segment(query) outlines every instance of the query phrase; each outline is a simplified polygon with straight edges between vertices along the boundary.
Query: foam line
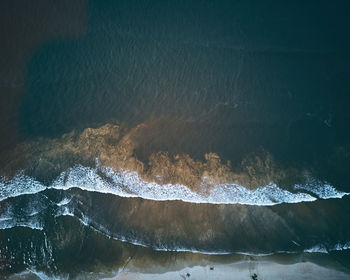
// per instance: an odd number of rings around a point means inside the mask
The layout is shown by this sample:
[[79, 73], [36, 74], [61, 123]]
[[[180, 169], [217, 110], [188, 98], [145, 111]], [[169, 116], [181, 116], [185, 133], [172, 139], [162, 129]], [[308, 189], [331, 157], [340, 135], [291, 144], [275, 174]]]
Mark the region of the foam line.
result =
[[322, 253], [326, 254], [329, 252], [333, 251], [337, 251], [350, 250], [350, 241], [348, 242], [339, 242], [332, 246], [328, 247], [324, 246], [325, 245], [320, 244], [304, 250], [304, 252], [313, 253]]
[[[240, 185], [231, 183], [221, 184], [208, 188], [203, 184], [203, 189], [199, 192], [195, 192], [186, 186], [179, 184], [159, 184], [155, 182], [148, 182], [142, 179], [136, 172], [116, 171], [111, 168], [99, 165], [95, 168], [78, 165], [61, 173], [55, 181], [50, 185], [46, 186], [37, 181], [33, 178], [20, 173], [11, 180], [6, 180], [4, 177], [0, 182], [0, 201], [12, 197], [28, 194], [38, 193], [46, 189], [56, 189], [67, 190], [73, 188], [78, 188], [87, 191], [112, 194], [122, 197], [136, 197], [151, 200], [163, 201], [178, 200], [191, 203], [234, 204], [269, 206], [284, 203], [295, 203], [315, 201], [317, 197], [322, 199], [337, 198], [341, 198], [349, 193], [339, 191], [330, 185], [321, 183], [294, 186], [295, 193], [281, 188], [273, 183], [251, 190]], [[62, 205], [70, 201], [67, 200], [60, 202]]]
[[[151, 246], [139, 240], [135, 239], [131, 239], [124, 236], [120, 235], [111, 234], [108, 230], [101, 225], [93, 222], [89, 217], [82, 215], [82, 219], [78, 217], [73, 214], [68, 214], [76, 219], [83, 225], [109, 238], [119, 241], [131, 244], [138, 246], [151, 248], [156, 251], [173, 252], [188, 252], [197, 254], [210, 255], [227, 255], [234, 254], [254, 256], [267, 256], [280, 253], [296, 253], [299, 251], [277, 251], [266, 253], [260, 253], [233, 251], [212, 251], [198, 250], [184, 247], [168, 248], [165, 246]], [[321, 245], [314, 246], [310, 248], [304, 250], [304, 252], [311, 253], [327, 253], [331, 251], [335, 251], [350, 250], [350, 242], [343, 243], [339, 242], [332, 246], [327, 249], [325, 246]]]

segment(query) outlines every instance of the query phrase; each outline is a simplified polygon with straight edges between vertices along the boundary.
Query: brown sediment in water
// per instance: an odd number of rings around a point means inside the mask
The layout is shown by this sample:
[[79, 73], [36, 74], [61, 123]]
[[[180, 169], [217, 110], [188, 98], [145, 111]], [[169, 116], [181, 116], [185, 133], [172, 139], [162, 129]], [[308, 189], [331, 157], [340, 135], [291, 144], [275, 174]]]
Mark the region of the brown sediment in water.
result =
[[121, 131], [120, 125], [109, 123], [97, 128], [86, 128], [81, 132], [73, 131], [57, 139], [40, 138], [36, 140], [18, 145], [14, 151], [14, 160], [7, 165], [7, 170], [18, 170], [21, 165], [27, 170], [36, 173], [52, 173], [56, 175], [78, 163], [91, 164], [97, 159], [101, 165], [110, 167], [117, 171], [121, 170], [137, 172], [144, 180], [165, 184], [182, 184], [194, 191], [203, 190], [203, 183], [207, 188], [224, 183], [236, 183], [252, 189], [271, 183], [288, 182], [288, 178], [293, 178], [293, 183], [302, 179], [299, 172], [294, 168], [284, 169], [278, 167], [270, 153], [261, 150], [254, 154], [250, 154], [245, 157], [238, 168], [233, 169], [229, 161], [224, 162], [217, 153], [211, 152], [204, 154], [204, 160], [193, 159], [189, 154], [171, 154], [166, 151], [153, 152], [146, 161], [141, 161], [138, 157], [136, 151], [143, 139], [143, 135], [149, 131], [149, 126], [154, 127], [154, 121], [142, 123], [126, 131]]

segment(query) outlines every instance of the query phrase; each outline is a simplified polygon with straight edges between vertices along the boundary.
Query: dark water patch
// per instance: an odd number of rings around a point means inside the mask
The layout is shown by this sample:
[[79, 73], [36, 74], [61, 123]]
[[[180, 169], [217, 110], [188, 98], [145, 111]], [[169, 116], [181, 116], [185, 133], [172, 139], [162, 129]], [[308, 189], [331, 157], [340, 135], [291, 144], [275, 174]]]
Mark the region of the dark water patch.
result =
[[[242, 17], [241, 11], [256, 13], [243, 3], [229, 3], [218, 5], [206, 3], [149, 4], [127, 5], [122, 2], [104, 4], [92, 2], [88, 34], [77, 41], [55, 41], [44, 46], [33, 56], [29, 67], [27, 96], [22, 102], [21, 119], [21, 129], [25, 137], [45, 135], [55, 137], [71, 130], [99, 126], [114, 119], [132, 126], [154, 116], [169, 115], [173, 121], [165, 122], [168, 129], [154, 131], [155, 135], [163, 134], [164, 139], [144, 144], [145, 148], [139, 151], [142, 157], [147, 157], [151, 150], [183, 151], [197, 158], [205, 150], [219, 153], [222, 157], [239, 162], [245, 154], [263, 147], [284, 161], [306, 162], [311, 166], [313, 158], [329, 154], [329, 148], [345, 140], [334, 128], [342, 124], [348, 113], [333, 110], [341, 105], [334, 94], [348, 87], [342, 77], [348, 70], [342, 61], [349, 59], [340, 49], [336, 41], [321, 45], [331, 52], [320, 56], [308, 54], [269, 52], [262, 51], [271, 46], [277, 49], [296, 42], [307, 43], [299, 49], [312, 53], [318, 53], [310, 39], [290, 30], [301, 30], [299, 25], [289, 17], [280, 23], [290, 27], [279, 33], [300, 36], [299, 40], [276, 41], [270, 35], [262, 38], [251, 28], [260, 26], [259, 19], [266, 23], [276, 20], [272, 18], [266, 21], [261, 18]], [[303, 17], [318, 39], [325, 40], [315, 31], [321, 15], [325, 12], [322, 5], [317, 5], [320, 14], [315, 12], [315, 22], [310, 23], [307, 17]], [[268, 15], [285, 8], [276, 6], [271, 10], [261, 7]], [[199, 46], [212, 41], [217, 42], [217, 48]], [[235, 49], [234, 34], [243, 45]], [[341, 29], [342, 25], [336, 20], [333, 24]], [[181, 14], [173, 14], [174, 9]], [[314, 116], [310, 122], [308, 115]], [[304, 15], [305, 9], [298, 13]], [[299, 10], [295, 5], [292, 10]]]
[[69, 38], [77, 37], [84, 32], [84, 27], [87, 20], [87, 1], [76, 1], [73, 3], [67, 3], [70, 1], [62, 1], [58, 4], [53, 1], [38, 1], [35, 3], [29, 3], [14, 0], [16, 1], [2, 1], [0, 9], [0, 24], [2, 27], [0, 31], [0, 35], [2, 43], [0, 51], [1, 55], [0, 62], [0, 122], [1, 120], [0, 133], [2, 136], [0, 140], [0, 159], [2, 160], [6, 151], [22, 140], [21, 126], [19, 123], [19, 108], [23, 98], [28, 90], [27, 85], [27, 65], [32, 55], [42, 44], [55, 38]]

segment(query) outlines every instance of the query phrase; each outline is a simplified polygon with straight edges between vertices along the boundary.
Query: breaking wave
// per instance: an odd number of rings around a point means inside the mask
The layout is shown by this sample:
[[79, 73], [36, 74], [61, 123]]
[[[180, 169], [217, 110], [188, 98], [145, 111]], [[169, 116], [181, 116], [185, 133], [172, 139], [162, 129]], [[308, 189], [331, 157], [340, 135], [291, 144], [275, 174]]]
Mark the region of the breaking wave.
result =
[[[116, 171], [109, 167], [103, 166], [98, 164], [95, 168], [78, 165], [63, 172], [49, 185], [44, 184], [31, 177], [26, 175], [22, 172], [18, 174], [12, 179], [2, 178], [0, 182], [0, 201], [7, 199], [7, 198], [36, 193], [49, 189], [67, 190], [73, 188], [78, 188], [85, 191], [107, 193], [122, 197], [132, 197], [160, 201], [178, 200], [190, 203], [229, 204], [235, 204], [265, 206], [270, 206], [283, 203], [292, 203], [309, 202], [321, 199], [341, 198], [350, 194], [338, 190], [326, 183], [322, 183], [318, 181], [304, 185], [294, 185], [293, 191], [283, 189], [276, 184], [272, 182], [264, 186], [259, 187], [255, 189], [249, 189], [241, 185], [232, 183], [218, 184], [214, 186], [208, 186], [204, 180], [201, 185], [201, 189], [195, 192], [187, 186], [180, 184], [161, 184], [154, 182], [149, 182], [141, 178], [137, 172], [131, 172], [123, 170]], [[62, 205], [68, 201], [62, 201]]]
[[350, 242], [339, 242], [334, 245], [330, 247], [328, 247], [322, 244], [316, 245], [310, 248], [304, 250], [304, 252], [311, 253], [319, 253], [326, 254], [333, 251], [338, 251], [349, 250], [350, 248]]

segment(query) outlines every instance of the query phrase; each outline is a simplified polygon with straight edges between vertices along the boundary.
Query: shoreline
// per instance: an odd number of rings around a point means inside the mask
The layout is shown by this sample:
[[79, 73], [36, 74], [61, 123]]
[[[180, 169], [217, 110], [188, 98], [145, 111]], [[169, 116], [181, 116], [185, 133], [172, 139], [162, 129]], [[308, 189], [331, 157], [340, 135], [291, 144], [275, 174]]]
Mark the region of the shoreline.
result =
[[[149, 254], [136, 254], [125, 261], [124, 265], [109, 270], [109, 273], [102, 267], [94, 272], [82, 272], [68, 278], [77, 279], [129, 280], [144, 279], [156, 280], [171, 279], [216, 279], [220, 280], [231, 279], [251, 279], [255, 280], [264, 279], [310, 279], [345, 280], [350, 278], [350, 269], [340, 262], [330, 254], [306, 253], [296, 254], [279, 254], [268, 256], [245, 256], [234, 254], [225, 256], [221, 255], [202, 255], [194, 253], [181, 253], [173, 254], [166, 261], [162, 260], [162, 255], [157, 252], [149, 252]], [[66, 279], [67, 275], [47, 275], [41, 272], [29, 270], [9, 276], [5, 279], [12, 280], [19, 279], [24, 280], [35, 279]], [[346, 252], [342, 257], [347, 260], [347, 266], [350, 264], [349, 259], [350, 252]]]
[[229, 264], [221, 264], [202, 266], [197, 266], [185, 268], [181, 270], [162, 273], [148, 273], [129, 271], [123, 271], [114, 277], [110, 278], [102, 278], [106, 280], [117, 279], [129, 280], [134, 279], [155, 279], [153, 280], [162, 279], [221, 279], [219, 280], [228, 279], [287, 279], [330, 279], [328, 280], [335, 279], [339, 280], [344, 279], [349, 279], [349, 275], [341, 271], [329, 269], [309, 262], [303, 262], [289, 265], [285, 265], [268, 261], [246, 261], [242, 262]]

